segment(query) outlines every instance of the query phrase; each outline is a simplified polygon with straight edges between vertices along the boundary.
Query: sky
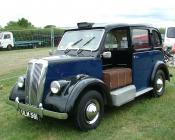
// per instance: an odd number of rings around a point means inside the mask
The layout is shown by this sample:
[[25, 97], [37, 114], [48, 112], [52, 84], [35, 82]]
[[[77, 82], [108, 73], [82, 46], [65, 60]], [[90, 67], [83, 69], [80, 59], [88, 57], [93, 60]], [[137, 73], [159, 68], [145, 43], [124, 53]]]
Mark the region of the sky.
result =
[[0, 13], [0, 26], [4, 27], [9, 21], [17, 21], [18, 19], [23, 17], [29, 20], [34, 26], [39, 27], [43, 27], [46, 25], [55, 25], [58, 27], [71, 27], [76, 26], [76, 22], [83, 22], [88, 21], [86, 22], [105, 23], [128, 23], [145, 24], [149, 24], [158, 27], [163, 27], [171, 25], [175, 25], [175, 2], [172, 0], [0, 0], [0, 6], [1, 4]]

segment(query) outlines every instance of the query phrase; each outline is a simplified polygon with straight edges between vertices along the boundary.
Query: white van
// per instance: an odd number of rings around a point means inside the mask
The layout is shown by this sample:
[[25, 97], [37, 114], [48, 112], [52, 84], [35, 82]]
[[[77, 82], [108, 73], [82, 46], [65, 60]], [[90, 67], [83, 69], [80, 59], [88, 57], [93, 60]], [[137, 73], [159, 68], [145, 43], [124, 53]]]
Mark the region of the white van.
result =
[[172, 27], [167, 27], [165, 31], [164, 46], [165, 50], [169, 51], [167, 52], [172, 52], [172, 47], [175, 46], [175, 26], [170, 26]]
[[0, 32], [0, 48], [8, 48], [6, 49], [10, 50], [14, 47], [14, 43], [13, 34], [10, 32]]

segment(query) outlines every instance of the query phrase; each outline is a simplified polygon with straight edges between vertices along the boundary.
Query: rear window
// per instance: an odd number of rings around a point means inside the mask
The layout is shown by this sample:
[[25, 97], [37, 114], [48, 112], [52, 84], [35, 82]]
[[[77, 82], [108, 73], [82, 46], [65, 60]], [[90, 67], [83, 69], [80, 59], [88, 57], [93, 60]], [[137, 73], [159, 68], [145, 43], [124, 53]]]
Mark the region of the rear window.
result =
[[175, 27], [171, 27], [167, 29], [167, 37], [170, 38], [175, 38]]

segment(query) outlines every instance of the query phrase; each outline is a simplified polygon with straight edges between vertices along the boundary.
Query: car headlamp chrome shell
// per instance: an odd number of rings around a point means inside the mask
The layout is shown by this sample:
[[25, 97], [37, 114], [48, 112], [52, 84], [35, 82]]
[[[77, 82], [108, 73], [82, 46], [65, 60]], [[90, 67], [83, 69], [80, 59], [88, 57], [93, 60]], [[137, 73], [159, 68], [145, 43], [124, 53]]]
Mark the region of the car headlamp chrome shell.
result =
[[23, 76], [22, 76], [18, 78], [18, 80], [17, 84], [19, 88], [23, 88], [24, 86], [24, 81], [25, 81]]
[[57, 94], [60, 90], [61, 86], [60, 88], [60, 83], [57, 81], [53, 81], [51, 84], [50, 88], [52, 93], [55, 94]]

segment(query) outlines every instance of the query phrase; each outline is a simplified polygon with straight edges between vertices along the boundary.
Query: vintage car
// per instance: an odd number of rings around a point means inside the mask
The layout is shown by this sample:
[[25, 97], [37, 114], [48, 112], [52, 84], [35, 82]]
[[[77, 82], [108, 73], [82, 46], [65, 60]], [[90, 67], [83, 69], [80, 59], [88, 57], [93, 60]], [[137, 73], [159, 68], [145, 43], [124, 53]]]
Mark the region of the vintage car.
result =
[[19, 78], [15, 86], [13, 87], [9, 97], [9, 103], [16, 107], [19, 112], [23, 115], [35, 119], [39, 119], [45, 116], [61, 119], [66, 119], [69, 117], [73, 117], [76, 125], [79, 129], [85, 131], [96, 128], [99, 125], [104, 113], [104, 106], [120, 106], [128, 102], [145, 93], [147, 93], [155, 97], [161, 96], [165, 91], [165, 81], [170, 79], [169, 71], [164, 61], [164, 57], [162, 47], [162, 41], [160, 32], [155, 28], [149, 26], [143, 25], [117, 24], [96, 24], [84, 22], [82, 23], [78, 23], [78, 28], [66, 30], [56, 51], [53, 56], [33, 60], [29, 61], [26, 74], [20, 77]]

